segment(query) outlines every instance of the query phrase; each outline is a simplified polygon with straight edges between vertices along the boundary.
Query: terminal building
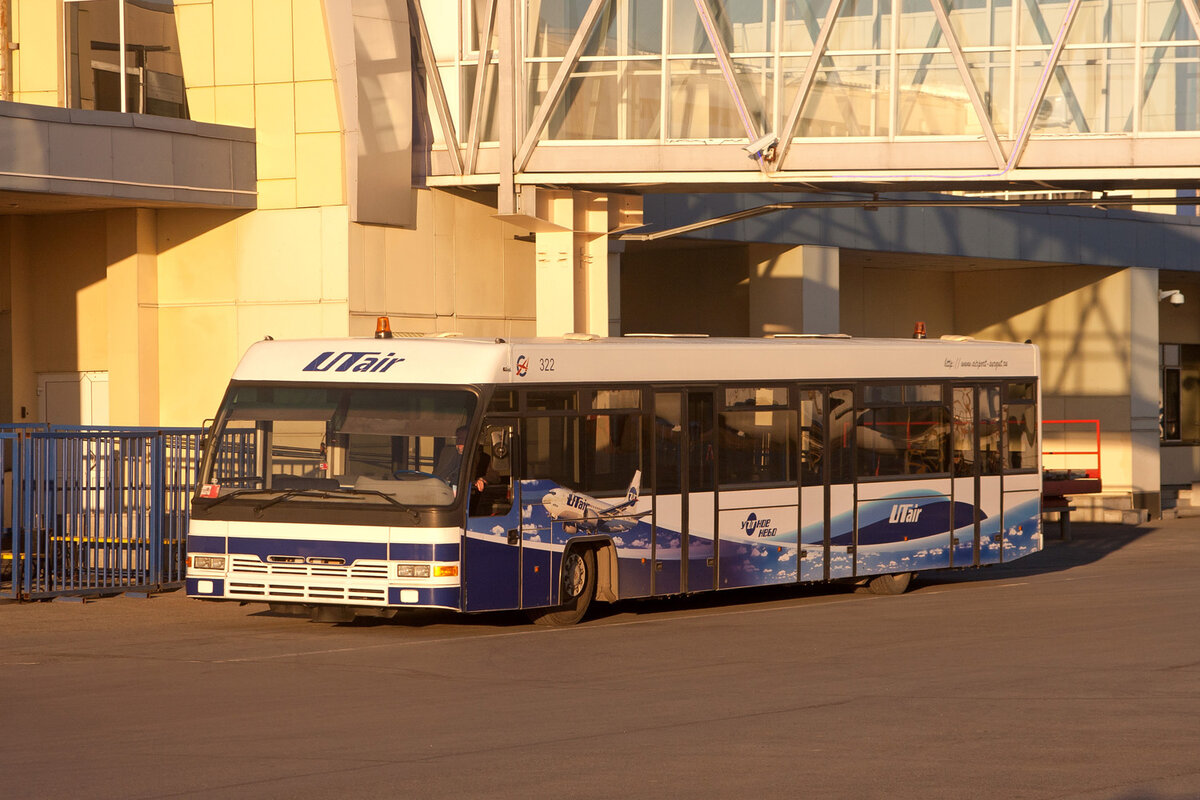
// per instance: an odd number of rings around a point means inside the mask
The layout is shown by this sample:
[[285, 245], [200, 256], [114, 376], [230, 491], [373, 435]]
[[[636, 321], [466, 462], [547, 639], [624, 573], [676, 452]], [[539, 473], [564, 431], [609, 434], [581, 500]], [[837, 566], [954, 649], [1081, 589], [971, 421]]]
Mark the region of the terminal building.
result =
[[111, 0], [0, 0], [0, 421], [194, 426], [213, 413], [234, 364], [259, 339], [370, 335], [382, 314], [398, 333], [500, 337], [664, 333], [754, 336], [802, 333], [908, 337], [921, 321], [929, 334], [1035, 342], [1042, 352], [1045, 417], [1098, 422], [1104, 488], [1155, 517], [1168, 491], [1200, 480], [1200, 10], [1194, 0]]

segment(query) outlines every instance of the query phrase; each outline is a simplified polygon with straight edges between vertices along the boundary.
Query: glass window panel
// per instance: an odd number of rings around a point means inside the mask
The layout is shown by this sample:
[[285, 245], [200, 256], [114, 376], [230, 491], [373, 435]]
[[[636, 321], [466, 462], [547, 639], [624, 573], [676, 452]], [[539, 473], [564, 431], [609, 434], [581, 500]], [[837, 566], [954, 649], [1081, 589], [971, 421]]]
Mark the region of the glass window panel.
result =
[[745, 407], [787, 406], [788, 401], [788, 391], [786, 387], [730, 387], [725, 389], [725, 404], [727, 408]]
[[960, 135], [980, 132], [981, 128], [969, 95], [952, 56], [948, 53], [940, 54], [929, 53], [920, 55], [900, 55], [899, 61], [898, 134], [903, 135]]
[[[499, 69], [497, 64], [493, 63], [486, 68], [487, 83], [482, 96], [482, 107], [479, 118], [481, 142], [498, 142], [498, 118], [496, 113]], [[461, 70], [463, 82], [463, 90], [461, 98], [462, 107], [459, 117], [463, 123], [458, 129], [459, 138], [465, 143], [469, 138], [469, 125], [471, 117], [471, 110], [475, 95], [475, 83], [478, 70], [478, 64], [464, 64]], [[442, 76], [444, 83], [453, 76], [443, 71]]]
[[1142, 126], [1143, 130], [1155, 132], [1166, 131], [1200, 131], [1200, 47], [1158, 47], [1146, 50]]
[[782, 41], [781, 48], [783, 52], [796, 52], [811, 51], [830, 4], [830, 0], [785, 0], [781, 30]]
[[641, 391], [637, 389], [617, 389], [615, 390], [595, 390], [591, 392], [592, 409], [636, 409], [641, 407]]
[[1001, 416], [1000, 391], [998, 387], [987, 387], [981, 390], [979, 400], [979, 428], [981, 471], [986, 475], [1000, 474], [1002, 464], [1001, 451]]
[[834, 484], [854, 482], [854, 464], [852, 458], [856, 423], [854, 402], [852, 389], [835, 389], [829, 393], [828, 444], [829, 481]]
[[1163, 385], [1162, 414], [1160, 426], [1160, 437], [1166, 441], [1178, 441], [1181, 436], [1180, 416], [1181, 406], [1181, 390], [1180, 371], [1176, 369], [1164, 369], [1163, 374]]
[[710, 4], [714, 11], [714, 21], [720, 36], [728, 51], [732, 53], [769, 52], [774, 48], [775, 4], [772, 0], [723, 0], [723, 2]]
[[512, 390], [497, 389], [493, 394], [489, 402], [488, 409], [489, 413], [502, 413], [507, 412], [509, 413], [517, 411], [517, 393]]
[[1007, 454], [1006, 471], [1015, 471], [1037, 469], [1039, 465], [1039, 455], [1037, 451], [1036, 406], [1028, 403], [1018, 405], [1006, 405], [1005, 412], [1006, 427], [1005, 444]]
[[642, 469], [641, 458], [640, 417], [632, 414], [616, 415], [601, 414], [586, 418], [583, 423], [583, 470], [582, 491], [597, 496], [624, 494], [636, 471]]
[[823, 393], [818, 390], [801, 390], [800, 395], [800, 436], [801, 458], [801, 485], [820, 485], [823, 481], [821, 463], [824, 447], [823, 439], [825, 430]]
[[974, 80], [984, 106], [997, 135], [1002, 136], [1009, 134], [1012, 129], [1012, 109], [1009, 78], [1011, 73], [1011, 65], [1008, 53], [994, 53], [970, 54], [966, 58], [969, 72]]
[[715, 58], [673, 60], [669, 62], [670, 76], [670, 139], [746, 138], [746, 129]]
[[1019, 43], [1023, 45], [1050, 45], [1059, 32], [1068, 6], [1068, 0], [1026, 0], [1018, 4]]
[[756, 59], [740, 58], [733, 61], [734, 76], [749, 116], [759, 130], [768, 130], [772, 124], [774, 101], [774, 68], [770, 59]]
[[927, 0], [902, 0], [899, 37], [899, 47], [903, 49], [935, 48], [944, 45], [941, 28], [936, 15]]
[[721, 486], [752, 484], [794, 482], [794, 467], [796, 459], [796, 413], [789, 410], [727, 412], [719, 414], [719, 479]]
[[1051, 134], [1119, 132], [1132, 130], [1132, 111], [1134, 68], [1134, 50], [1130, 49], [1064, 50], [1034, 120], [1034, 132]]
[[941, 403], [942, 389], [941, 384], [894, 384], [872, 385], [868, 384], [862, 389], [865, 405], [894, 404]]
[[945, 445], [949, 432], [946, 410], [942, 407], [924, 406], [886, 406], [866, 410], [859, 416], [856, 434], [858, 472], [861, 477], [878, 477], [942, 473], [946, 471]]
[[1067, 40], [1067, 45], [1084, 44], [1116, 44], [1135, 41], [1136, 35], [1137, 7], [1136, 0], [1082, 0], [1072, 23]]
[[176, 30], [172, 0], [143, 0], [125, 3], [125, 108], [121, 106], [120, 0], [88, 0], [64, 5], [68, 77], [69, 107], [139, 113], [179, 118], [188, 118], [181, 57]]
[[532, 417], [524, 419], [525, 476], [532, 479], [552, 480], [562, 486], [577, 490], [582, 490], [581, 471], [578, 456], [579, 450], [580, 418], [572, 416], [554, 417]]
[[576, 410], [578, 406], [576, 391], [552, 391], [534, 390], [526, 393], [526, 408], [531, 411], [538, 410]]
[[[658, 139], [660, 119], [660, 74], [658, 62], [622, 61], [589, 61], [578, 64], [542, 133], [543, 140]], [[559, 64], [539, 63], [530, 64], [530, 100], [527, 111], [531, 121]]]
[[1009, 403], [1018, 402], [1036, 402], [1036, 388], [1034, 383], [1010, 383], [1005, 386], [1005, 401]]
[[[526, 47], [526, 57], [563, 57], [576, 33], [590, 4], [589, 0], [529, 0], [525, 3], [527, 24]], [[598, 48], [597, 40], [604, 35], [602, 22], [598, 21], [587, 48]]]
[[975, 387], [954, 387], [953, 394], [951, 445], [952, 471], [955, 476], [968, 476], [974, 474], [976, 417], [975, 408]]
[[671, 27], [669, 41], [671, 54], [710, 54], [714, 52], [698, 13], [692, 0], [673, 0]]
[[837, 56], [823, 59], [810, 94], [802, 113], [800, 137], [872, 137], [889, 135], [889, 71], [887, 67], [888, 57], [881, 55]]
[[1008, 46], [1011, 41], [1012, 19], [1012, 0], [950, 0], [946, 4], [951, 26], [961, 46], [965, 48], [981, 47]]
[[597, 31], [588, 54], [602, 56], [655, 55], [662, 53], [663, 0], [610, 0], [605, 6], [597, 23]]
[[655, 461], [654, 490], [660, 494], [679, 493], [681, 486], [682, 443], [682, 397], [678, 392], [656, 393], [655, 398], [654, 439]]
[[887, 0], [846, 0], [836, 20], [829, 40], [828, 51], [834, 52], [848, 50], [872, 50], [887, 49], [891, 42], [891, 3]]
[[1144, 36], [1146, 41], [1193, 41], [1197, 39], [1197, 34], [1179, 0], [1146, 0], [1146, 27]]

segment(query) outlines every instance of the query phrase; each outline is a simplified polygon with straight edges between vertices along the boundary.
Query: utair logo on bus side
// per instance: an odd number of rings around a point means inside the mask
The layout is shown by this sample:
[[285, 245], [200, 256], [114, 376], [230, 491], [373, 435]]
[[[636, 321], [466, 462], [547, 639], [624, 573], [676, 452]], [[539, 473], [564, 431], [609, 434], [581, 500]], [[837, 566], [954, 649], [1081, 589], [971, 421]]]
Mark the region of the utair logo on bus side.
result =
[[302, 371], [368, 372], [377, 373], [388, 371], [391, 367], [405, 359], [396, 357], [394, 352], [384, 353], [377, 351], [345, 351], [338, 353], [327, 351], [322, 353], [305, 366]]
[[920, 506], [914, 503], [893, 504], [889, 519], [889, 523], [913, 523], [917, 522], [922, 510]]
[[622, 533], [632, 529], [649, 511], [634, 512], [630, 509], [637, 502], [640, 492], [641, 470], [636, 470], [629, 485], [623, 502], [611, 504], [581, 493], [574, 492], [565, 488], [557, 488], [547, 492], [543, 498], [542, 503], [551, 519], [561, 522], [568, 533], [583, 531], [590, 533]]

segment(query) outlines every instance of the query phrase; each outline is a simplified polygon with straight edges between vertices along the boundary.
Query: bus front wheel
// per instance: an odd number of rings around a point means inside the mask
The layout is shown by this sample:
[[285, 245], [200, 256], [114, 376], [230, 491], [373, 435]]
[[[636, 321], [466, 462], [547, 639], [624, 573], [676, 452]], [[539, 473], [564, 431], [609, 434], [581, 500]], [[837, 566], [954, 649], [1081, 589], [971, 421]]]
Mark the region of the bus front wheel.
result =
[[584, 616], [595, 593], [597, 572], [595, 552], [590, 549], [577, 547], [570, 550], [564, 558], [560, 590], [561, 604], [554, 608], [535, 611], [530, 614], [535, 623], [552, 626], [566, 626], [578, 623]]
[[902, 594], [908, 589], [913, 573], [900, 573], [879, 575], [869, 580], [867, 587], [870, 592], [877, 595], [897, 595]]

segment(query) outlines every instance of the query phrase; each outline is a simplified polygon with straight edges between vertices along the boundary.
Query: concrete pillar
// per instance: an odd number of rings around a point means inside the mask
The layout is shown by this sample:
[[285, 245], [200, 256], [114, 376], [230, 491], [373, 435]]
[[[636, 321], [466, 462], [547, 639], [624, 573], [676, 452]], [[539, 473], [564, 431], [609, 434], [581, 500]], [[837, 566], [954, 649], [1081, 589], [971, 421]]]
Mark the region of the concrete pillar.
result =
[[574, 243], [574, 200], [571, 192], [545, 192], [544, 200], [539, 189], [539, 216], [552, 226], [535, 232], [536, 260], [535, 278], [536, 294], [536, 332], [538, 336], [558, 336], [576, 330]]
[[[19, 216], [8, 217], [8, 236], [5, 248], [8, 261], [7, 284], [7, 325], [9, 332], [10, 356], [9, 367], [11, 407], [11, 419], [17, 422], [37, 422], [37, 386], [33, 367], [34, 333], [34, 316], [32, 312], [32, 272], [29, 261], [29, 243], [28, 218]], [[0, 245], [5, 244], [0, 236]]]
[[1130, 268], [1128, 272], [1130, 293], [1130, 435], [1132, 488], [1135, 506], [1148, 509], [1152, 517], [1161, 517], [1161, 467], [1158, 419], [1159, 405], [1159, 309], [1157, 269]]
[[159, 421], [159, 359], [156, 218], [154, 210], [131, 209], [107, 212], [107, 258], [106, 285], [108, 309], [108, 324], [109, 422], [115, 425], [156, 425]]
[[784, 249], [768, 245], [749, 245], [749, 335], [755, 337], [786, 333], [836, 333], [840, 331], [839, 308], [839, 250], [835, 247], [804, 245]]

